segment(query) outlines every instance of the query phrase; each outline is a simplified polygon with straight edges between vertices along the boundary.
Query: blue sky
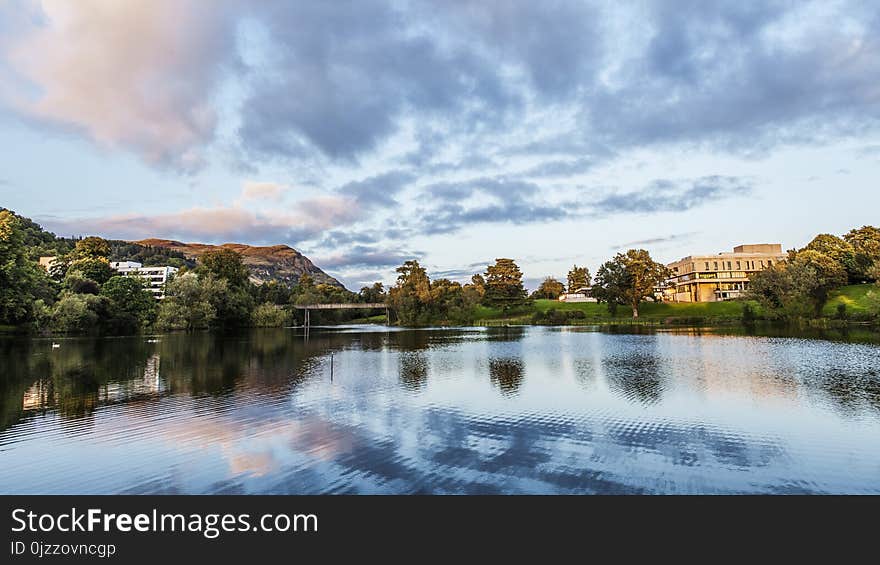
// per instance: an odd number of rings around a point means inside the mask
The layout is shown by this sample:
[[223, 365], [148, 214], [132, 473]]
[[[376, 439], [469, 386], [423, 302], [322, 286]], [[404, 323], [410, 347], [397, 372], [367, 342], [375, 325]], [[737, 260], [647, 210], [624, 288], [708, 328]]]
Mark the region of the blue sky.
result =
[[547, 274], [563, 278], [573, 262], [595, 268], [620, 249], [643, 246], [664, 262], [692, 253], [725, 251], [740, 243], [781, 242], [787, 248], [802, 246], [815, 234], [880, 223], [880, 195], [876, 183], [880, 154], [880, 6], [875, 2], [532, 2], [404, 1], [310, 2], [46, 0], [0, 0], [0, 202], [62, 235], [96, 235], [129, 239], [161, 237], [186, 241], [292, 245], [352, 288], [377, 280], [392, 282], [396, 265], [416, 257], [434, 274], [465, 279], [498, 256], [517, 258], [531, 286]]

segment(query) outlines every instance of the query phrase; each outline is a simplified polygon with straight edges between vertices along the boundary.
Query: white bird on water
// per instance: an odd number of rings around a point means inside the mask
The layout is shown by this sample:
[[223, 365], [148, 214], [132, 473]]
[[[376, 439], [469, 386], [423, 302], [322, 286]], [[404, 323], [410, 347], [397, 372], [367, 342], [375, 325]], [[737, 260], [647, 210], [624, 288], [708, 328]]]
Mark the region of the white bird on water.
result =
[[60, 344], [58, 343], [53, 342], [52, 345], [52, 347], [53, 349], [60, 348]]

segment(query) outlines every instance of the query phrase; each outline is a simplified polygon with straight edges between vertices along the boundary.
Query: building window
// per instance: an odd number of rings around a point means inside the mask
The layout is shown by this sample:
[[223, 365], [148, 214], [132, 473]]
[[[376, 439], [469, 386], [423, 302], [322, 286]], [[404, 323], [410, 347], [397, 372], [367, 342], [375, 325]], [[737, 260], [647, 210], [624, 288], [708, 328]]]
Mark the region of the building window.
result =
[[737, 269], [737, 270], [741, 270], [741, 261], [736, 261]]
[[768, 260], [768, 266], [772, 267], [773, 265], [773, 264], [772, 260]]
[[705, 270], [708, 271], [710, 270], [710, 264], [711, 263], [707, 262], [705, 264]]
[[718, 268], [718, 263], [716, 260], [714, 263], [714, 270], [716, 270], [717, 271], [719, 267]]

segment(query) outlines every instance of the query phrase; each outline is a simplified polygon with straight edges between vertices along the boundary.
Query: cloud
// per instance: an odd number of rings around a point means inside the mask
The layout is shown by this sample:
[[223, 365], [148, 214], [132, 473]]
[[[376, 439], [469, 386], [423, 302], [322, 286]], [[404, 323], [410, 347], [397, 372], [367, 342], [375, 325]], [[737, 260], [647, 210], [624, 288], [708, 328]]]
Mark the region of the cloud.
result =
[[353, 222], [358, 218], [357, 208], [349, 201], [334, 197], [327, 197], [298, 202], [295, 210], [254, 211], [237, 206], [205, 208], [196, 207], [178, 212], [151, 215], [127, 214], [98, 218], [63, 219], [55, 217], [38, 217], [41, 224], [59, 234], [70, 235], [96, 234], [107, 237], [133, 240], [156, 237], [208, 243], [243, 242], [258, 244], [273, 244], [286, 243], [297, 246], [300, 241], [312, 238], [335, 226]]
[[638, 191], [612, 194], [596, 201], [591, 207], [591, 214], [602, 215], [628, 213], [649, 213], [686, 211], [711, 202], [751, 194], [754, 184], [748, 179], [737, 177], [709, 176], [692, 180], [676, 181], [662, 179], [654, 181]]
[[[647, 6], [565, 0], [547, 3], [518, 0], [503, 2], [366, 0], [352, 3], [219, 1], [131, 2], [45, 0], [39, 4], [23, 1], [2, 7], [0, 80], [3, 104], [29, 121], [79, 133], [101, 145], [131, 151], [153, 164], [188, 171], [202, 166], [223, 117], [240, 162], [293, 161], [309, 167], [346, 166], [380, 154], [413, 170], [420, 179], [451, 167], [505, 166], [505, 162], [525, 151], [551, 156], [524, 175], [536, 178], [580, 175], [634, 148], [694, 144], [716, 151], [764, 155], [780, 144], [817, 143], [879, 129], [880, 101], [875, 78], [880, 72], [880, 6], [869, 1], [705, 3], [699, 0], [660, 0]], [[237, 94], [232, 102], [222, 93], [228, 83]]]
[[342, 252], [323, 257], [319, 256], [316, 260], [323, 268], [332, 269], [371, 268], [394, 268], [408, 260], [415, 259], [423, 255], [423, 252], [413, 251], [405, 251], [398, 249], [386, 249], [375, 246], [363, 245], [354, 245]]
[[490, 177], [458, 182], [446, 182], [431, 184], [423, 189], [424, 193], [431, 198], [431, 203], [421, 211], [419, 225], [421, 231], [428, 234], [451, 233], [464, 226], [477, 223], [508, 223], [519, 224], [560, 220], [578, 215], [581, 204], [571, 201], [546, 204], [540, 186], [532, 182], [504, 177]]
[[394, 197], [416, 178], [413, 173], [400, 170], [393, 170], [358, 181], [348, 183], [340, 187], [337, 191], [340, 194], [354, 198], [364, 209], [379, 207], [391, 207], [398, 204]]
[[268, 200], [277, 202], [281, 200], [288, 187], [272, 182], [243, 181], [242, 190], [242, 199], [247, 200]]
[[699, 232], [684, 232], [686, 233], [672, 234], [659, 237], [627, 242], [612, 246], [612, 249], [624, 249], [635, 248], [673, 242], [686, 239], [690, 239], [699, 234]]
[[41, 1], [42, 21], [16, 34], [16, 40], [5, 49], [11, 67], [17, 74], [19, 89], [7, 95], [7, 102], [29, 119], [80, 133], [103, 146], [128, 149], [153, 164], [189, 171], [203, 165], [202, 148], [212, 140], [218, 117], [211, 97], [227, 69], [236, 62], [233, 31], [236, 23], [227, 0], [209, 3], [187, 0], [179, 2], [80, 0], [74, 3], [58, 0]]

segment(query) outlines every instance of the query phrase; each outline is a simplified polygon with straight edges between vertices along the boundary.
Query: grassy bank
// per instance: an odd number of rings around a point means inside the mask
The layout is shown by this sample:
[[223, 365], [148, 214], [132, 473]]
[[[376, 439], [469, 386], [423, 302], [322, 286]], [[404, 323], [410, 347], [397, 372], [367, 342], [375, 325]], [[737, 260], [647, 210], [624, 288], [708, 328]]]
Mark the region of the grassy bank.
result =
[[847, 286], [833, 292], [828, 302], [823, 309], [823, 315], [827, 317], [836, 317], [840, 304], [845, 305], [848, 316], [856, 318], [866, 318], [871, 316], [870, 306], [870, 302], [867, 296], [868, 292], [873, 290], [880, 295], [880, 288], [876, 285], [870, 284], [855, 285]]
[[[530, 306], [504, 313], [497, 309], [478, 306], [475, 317], [475, 325], [516, 324], [534, 324], [536, 318], [548, 318], [548, 312], [552, 310], [556, 312], [555, 318], [563, 324], [613, 324], [617, 323], [719, 325], [741, 323], [744, 305], [749, 304], [758, 318], [762, 316], [761, 306], [753, 301], [738, 301], [703, 303], [661, 303], [645, 302], [640, 307], [640, 318], [633, 321], [631, 309], [621, 306], [613, 316], [609, 311], [606, 304], [588, 303], [568, 303], [551, 300], [536, 300]], [[848, 318], [853, 321], [867, 320], [872, 317], [870, 303], [867, 297], [868, 292], [872, 290], [880, 292], [874, 284], [846, 286], [834, 292], [823, 310], [823, 316], [827, 318], [837, 318], [839, 304], [845, 304]]]
[[[566, 323], [575, 324], [618, 323], [634, 323], [631, 308], [619, 307], [614, 315], [610, 313], [606, 304], [588, 303], [568, 303], [544, 299], [535, 301], [528, 307], [510, 311], [506, 314], [497, 309], [478, 307], [476, 314], [476, 325], [490, 325], [494, 323], [532, 323], [536, 317], [548, 317], [555, 311], [558, 317], [566, 319]], [[739, 321], [742, 316], [743, 302], [693, 303], [647, 303], [641, 304], [638, 323], [730, 323]], [[756, 304], [752, 304], [753, 308], [758, 308]]]

